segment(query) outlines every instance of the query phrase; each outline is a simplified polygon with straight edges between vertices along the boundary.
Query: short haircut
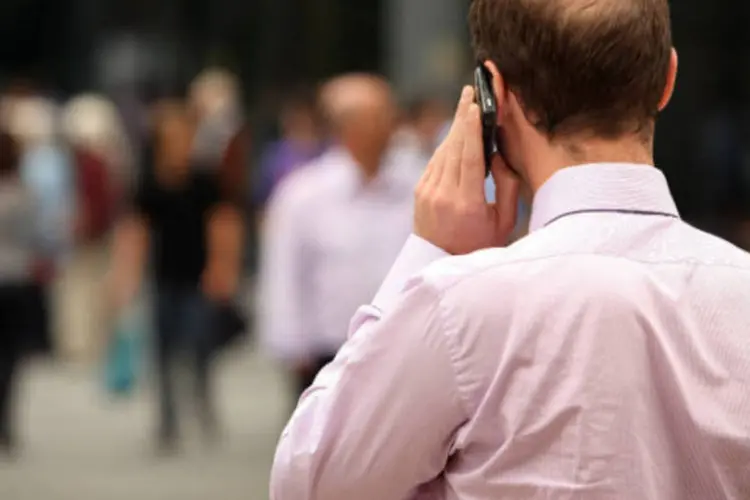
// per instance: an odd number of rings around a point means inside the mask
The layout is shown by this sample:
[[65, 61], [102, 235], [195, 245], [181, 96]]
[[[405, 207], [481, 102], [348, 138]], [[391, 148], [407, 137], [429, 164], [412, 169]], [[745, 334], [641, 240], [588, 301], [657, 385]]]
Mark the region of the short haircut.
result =
[[490, 60], [496, 64], [508, 87], [518, 98], [526, 115], [538, 129], [552, 139], [585, 133], [608, 140], [630, 133], [653, 134], [653, 126], [666, 86], [672, 47], [670, 16], [668, 0], [473, 0], [470, 10], [469, 20], [474, 50], [479, 61]]

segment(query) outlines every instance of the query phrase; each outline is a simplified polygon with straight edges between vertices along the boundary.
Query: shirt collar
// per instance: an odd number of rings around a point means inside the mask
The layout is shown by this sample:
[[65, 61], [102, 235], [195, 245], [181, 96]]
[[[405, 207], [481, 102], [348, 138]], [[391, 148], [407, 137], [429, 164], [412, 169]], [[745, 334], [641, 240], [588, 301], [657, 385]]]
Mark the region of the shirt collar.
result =
[[603, 163], [577, 166], [563, 169], [554, 174], [538, 191], [534, 198], [530, 226], [532, 232], [565, 215], [589, 211], [615, 211], [653, 213], [678, 217], [679, 213], [673, 199], [666, 179], [662, 172], [651, 165]]

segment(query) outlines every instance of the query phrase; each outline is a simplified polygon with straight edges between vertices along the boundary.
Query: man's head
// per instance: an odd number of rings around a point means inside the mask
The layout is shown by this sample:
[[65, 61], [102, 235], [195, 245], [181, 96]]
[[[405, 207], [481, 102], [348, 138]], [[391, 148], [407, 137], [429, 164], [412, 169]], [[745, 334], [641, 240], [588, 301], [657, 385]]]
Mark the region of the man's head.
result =
[[[630, 158], [615, 158], [605, 151], [628, 142], [641, 146], [641, 152], [650, 158], [655, 118], [668, 102], [674, 86], [677, 62], [672, 46], [668, 0], [473, 0], [470, 12], [470, 26], [476, 55], [491, 70], [500, 111], [498, 119], [505, 154], [511, 166], [524, 175], [534, 177], [532, 171], [545, 154], [538, 149], [547, 147], [566, 163], [573, 164], [588, 161], [626, 161]], [[598, 149], [605, 158], [598, 158]]]
[[396, 126], [397, 110], [394, 97], [388, 82], [378, 76], [363, 74], [355, 74], [340, 77], [326, 84], [322, 90], [321, 99], [324, 112], [338, 141], [351, 152], [362, 168], [373, 174], [389, 145]]
[[219, 113], [230, 112], [240, 106], [240, 87], [237, 77], [229, 71], [219, 68], [209, 68], [200, 73], [191, 84], [189, 92], [190, 103], [199, 120], [201, 120]]

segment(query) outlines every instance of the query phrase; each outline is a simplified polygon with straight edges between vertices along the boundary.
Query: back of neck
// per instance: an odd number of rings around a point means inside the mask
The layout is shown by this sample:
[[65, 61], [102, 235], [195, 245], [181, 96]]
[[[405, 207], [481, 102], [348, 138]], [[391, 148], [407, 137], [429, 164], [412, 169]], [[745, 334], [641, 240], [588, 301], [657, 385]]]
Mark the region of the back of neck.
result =
[[525, 161], [527, 181], [529, 186], [534, 193], [551, 177], [558, 171], [566, 168], [580, 165], [604, 163], [620, 163], [654, 165], [652, 141], [645, 142], [639, 137], [635, 136], [612, 140], [593, 139], [576, 143], [558, 143], [546, 148], [535, 148]]

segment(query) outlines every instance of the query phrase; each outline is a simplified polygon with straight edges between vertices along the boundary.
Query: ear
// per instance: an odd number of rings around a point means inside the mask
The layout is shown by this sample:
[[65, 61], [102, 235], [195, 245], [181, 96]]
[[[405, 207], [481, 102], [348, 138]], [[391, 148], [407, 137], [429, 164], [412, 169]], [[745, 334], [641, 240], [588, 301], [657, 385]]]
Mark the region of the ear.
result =
[[492, 86], [496, 98], [498, 110], [498, 126], [502, 126], [504, 117], [504, 108], [507, 97], [507, 88], [503, 77], [494, 62], [487, 60], [483, 63], [492, 76]]
[[670, 101], [672, 97], [675, 88], [678, 69], [678, 56], [676, 50], [672, 47], [665, 88], [658, 108], [660, 112], [664, 110]]

